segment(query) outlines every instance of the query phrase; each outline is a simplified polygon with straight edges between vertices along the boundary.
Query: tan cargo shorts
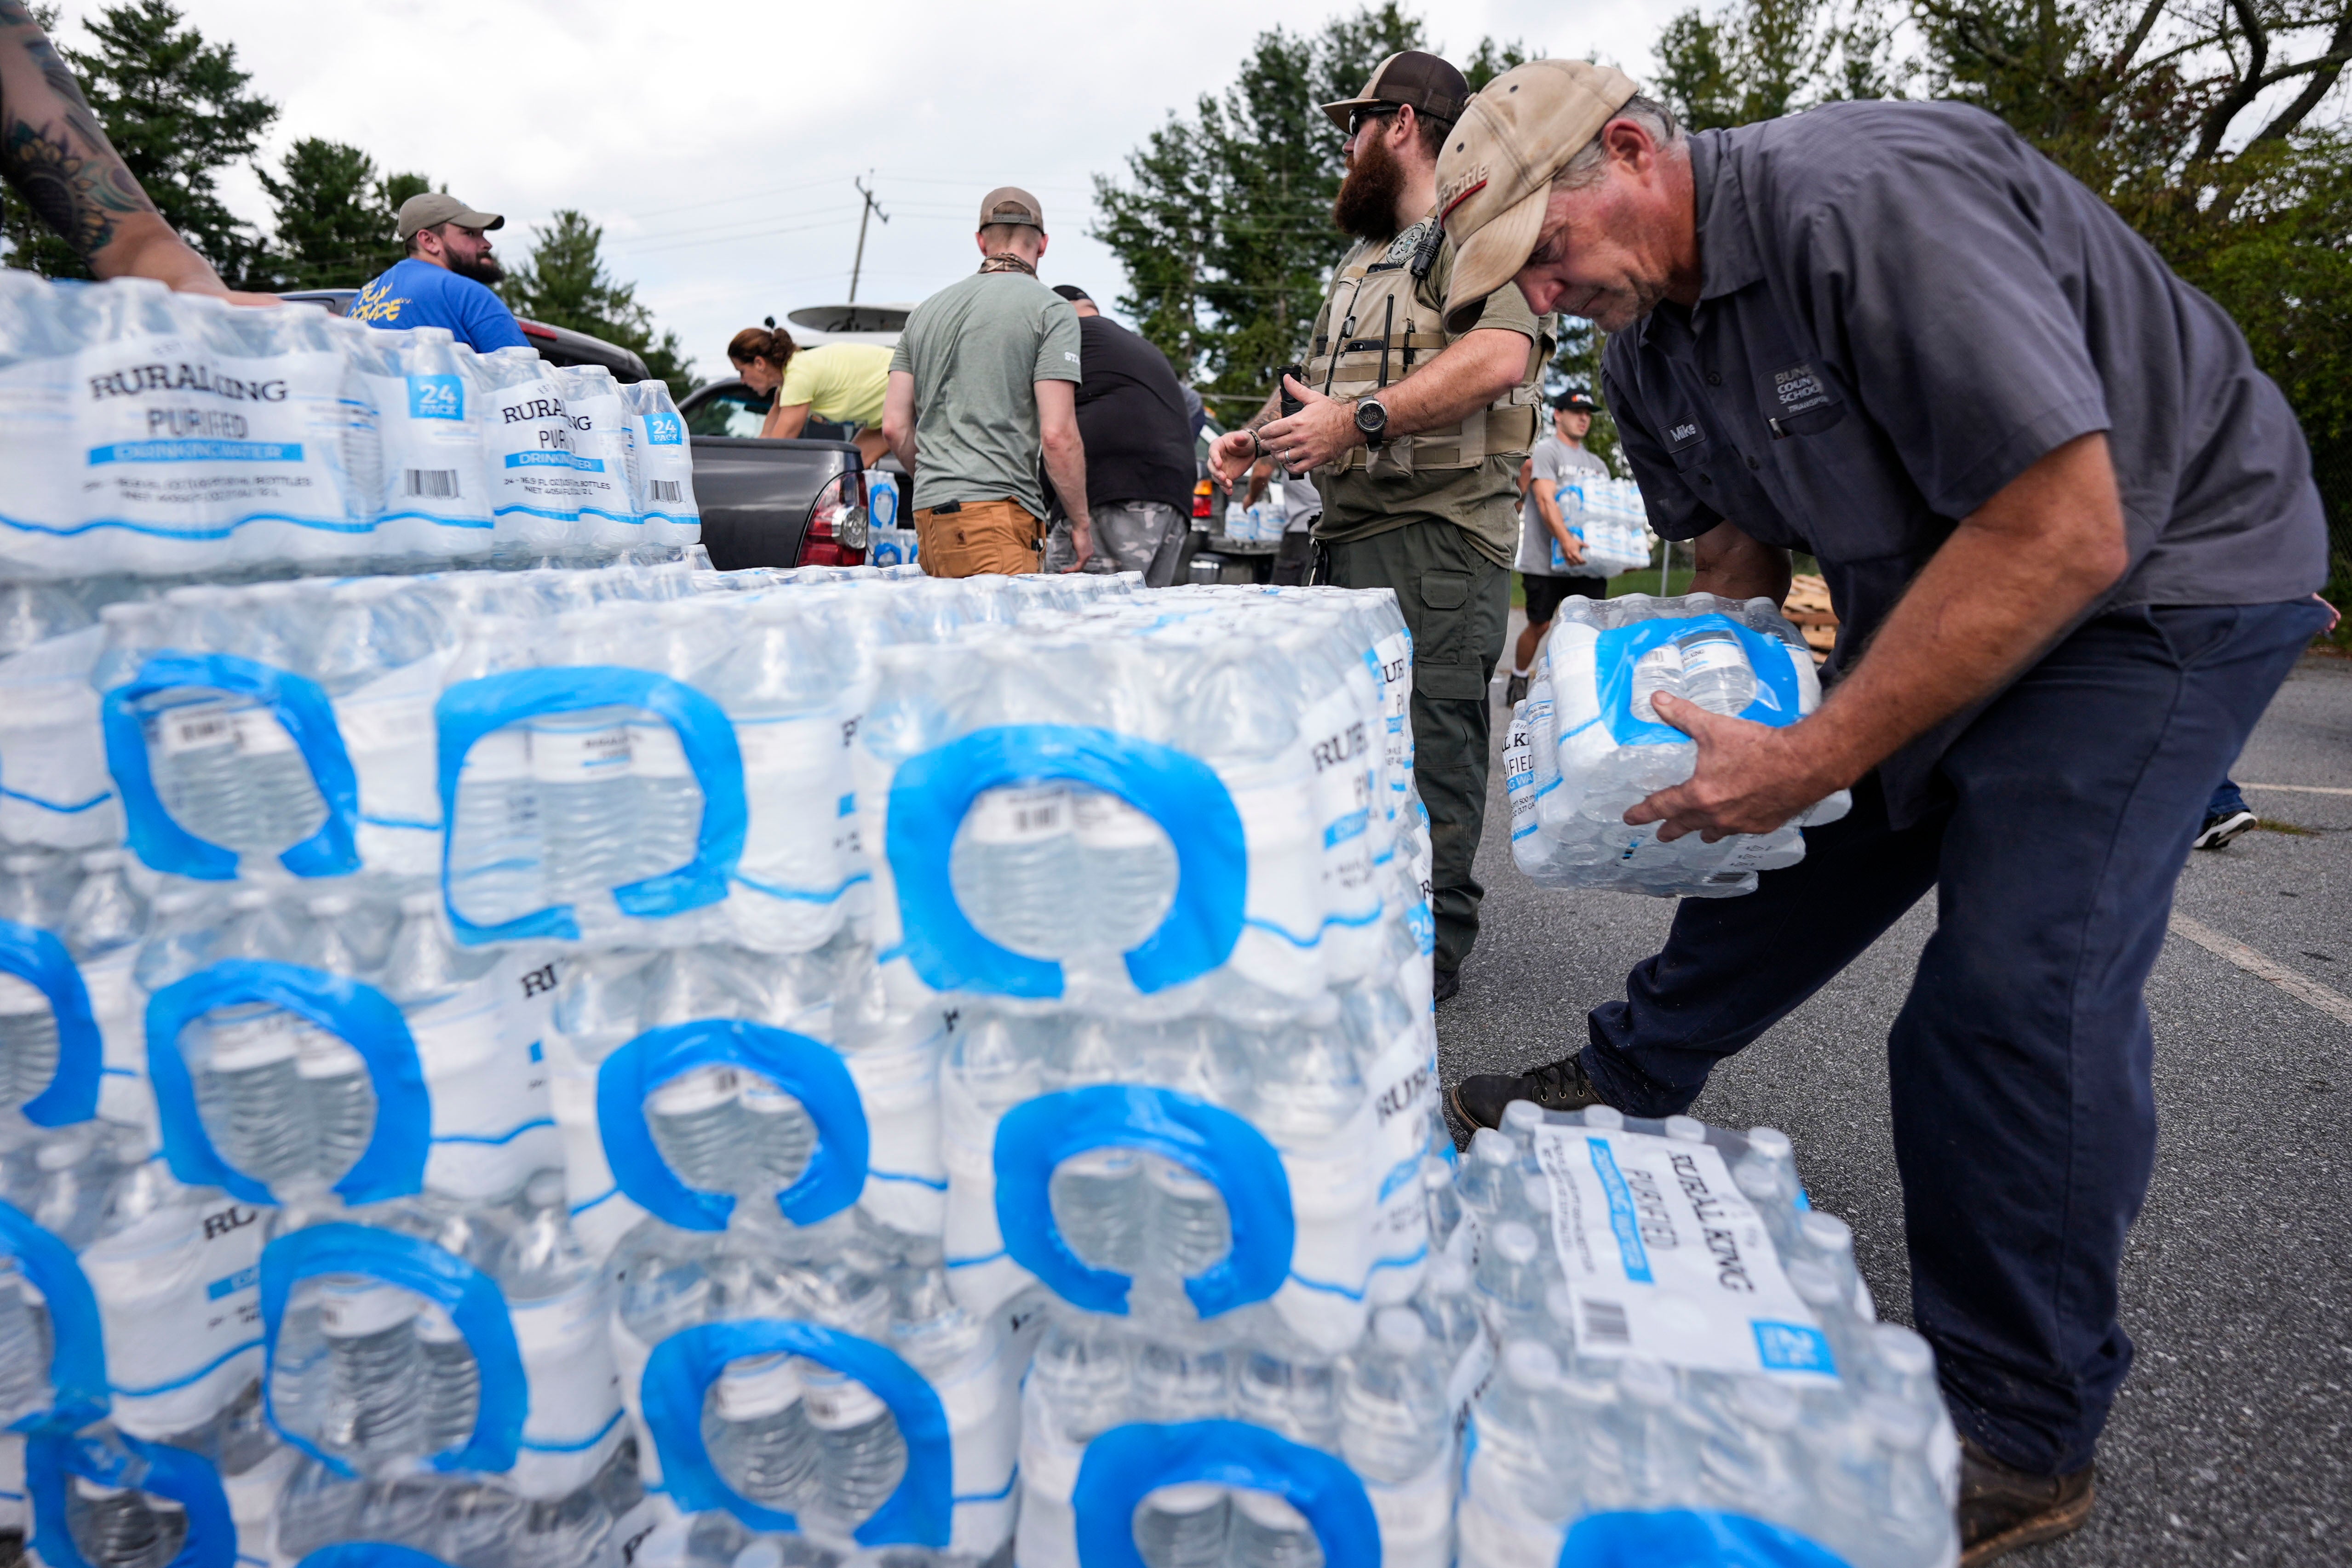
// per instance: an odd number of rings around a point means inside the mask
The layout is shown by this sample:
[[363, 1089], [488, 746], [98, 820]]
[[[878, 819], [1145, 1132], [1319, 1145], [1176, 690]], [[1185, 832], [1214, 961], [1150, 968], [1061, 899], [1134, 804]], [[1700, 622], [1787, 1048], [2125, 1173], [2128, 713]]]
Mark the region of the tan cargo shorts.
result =
[[913, 514], [921, 563], [927, 576], [959, 579], [976, 575], [1035, 573], [1039, 569], [1040, 521], [1017, 502], [1007, 500], [962, 503], [956, 509], [921, 508]]

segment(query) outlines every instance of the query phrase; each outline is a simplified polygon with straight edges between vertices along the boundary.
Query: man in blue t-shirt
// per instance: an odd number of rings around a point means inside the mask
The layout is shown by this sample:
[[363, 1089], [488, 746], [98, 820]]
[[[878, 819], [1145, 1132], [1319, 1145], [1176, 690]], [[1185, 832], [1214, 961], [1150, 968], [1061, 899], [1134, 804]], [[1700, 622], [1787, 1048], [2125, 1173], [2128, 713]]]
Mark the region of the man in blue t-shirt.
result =
[[427, 193], [411, 198], [399, 208], [396, 231], [407, 248], [407, 256], [365, 286], [345, 312], [349, 318], [379, 328], [442, 327], [480, 353], [509, 347], [530, 347], [510, 308], [488, 287], [504, 276], [493, 255], [488, 232], [503, 226], [503, 215], [477, 212], [445, 193]]

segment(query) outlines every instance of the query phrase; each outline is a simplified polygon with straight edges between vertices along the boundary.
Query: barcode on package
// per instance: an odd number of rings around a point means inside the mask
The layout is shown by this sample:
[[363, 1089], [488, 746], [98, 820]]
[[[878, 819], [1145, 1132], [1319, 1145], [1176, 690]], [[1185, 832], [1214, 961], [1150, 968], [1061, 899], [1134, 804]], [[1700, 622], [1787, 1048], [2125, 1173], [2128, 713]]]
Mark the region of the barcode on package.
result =
[[652, 479], [648, 481], [651, 498], [655, 501], [674, 504], [682, 502], [682, 486], [680, 481], [673, 480]]
[[1597, 1345], [1622, 1347], [1630, 1343], [1630, 1332], [1625, 1307], [1620, 1302], [1586, 1298], [1581, 1301], [1584, 1335]]
[[457, 498], [459, 495], [458, 470], [437, 470], [404, 469], [404, 495], [410, 497], [442, 499]]

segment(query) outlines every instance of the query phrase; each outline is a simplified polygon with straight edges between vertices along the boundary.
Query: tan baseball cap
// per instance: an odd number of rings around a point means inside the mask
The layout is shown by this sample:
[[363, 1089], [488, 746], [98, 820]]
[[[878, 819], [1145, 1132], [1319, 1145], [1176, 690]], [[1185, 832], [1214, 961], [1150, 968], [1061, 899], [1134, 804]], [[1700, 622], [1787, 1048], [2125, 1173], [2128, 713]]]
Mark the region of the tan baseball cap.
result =
[[397, 236], [404, 243], [420, 229], [454, 222], [473, 229], [494, 230], [503, 226], [504, 215], [477, 211], [445, 193], [424, 193], [407, 199], [397, 211]]
[[1005, 186], [991, 192], [982, 203], [978, 226], [984, 227], [995, 224], [1026, 225], [1044, 230], [1042, 205], [1034, 195], [1017, 187]]
[[1380, 62], [1357, 97], [1321, 105], [1322, 111], [1341, 131], [1347, 131], [1350, 115], [1358, 109], [1365, 107], [1411, 105], [1420, 116], [1450, 123], [1459, 119], [1471, 97], [1467, 80], [1455, 67], [1438, 56], [1423, 51], [1410, 50], [1395, 53]]
[[1440, 151], [1436, 170], [1440, 219], [1457, 253], [1444, 313], [1448, 331], [1466, 329], [1485, 298], [1512, 281], [1536, 246], [1553, 176], [1594, 137], [1638, 90], [1633, 79], [1611, 68], [1574, 60], [1543, 59], [1525, 63], [1494, 78], [1471, 102]]

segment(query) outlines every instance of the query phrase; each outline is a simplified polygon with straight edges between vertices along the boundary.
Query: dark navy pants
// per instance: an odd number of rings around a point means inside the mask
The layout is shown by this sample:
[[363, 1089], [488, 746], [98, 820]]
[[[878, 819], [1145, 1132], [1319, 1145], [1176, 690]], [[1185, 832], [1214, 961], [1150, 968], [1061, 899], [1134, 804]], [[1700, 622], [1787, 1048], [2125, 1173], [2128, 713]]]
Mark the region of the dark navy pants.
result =
[[2305, 601], [2268, 606], [2147, 608], [2103, 614], [2074, 632], [2006, 691], [1950, 746], [1938, 768], [1950, 799], [1911, 827], [1892, 829], [1874, 775], [1858, 787], [1850, 817], [1806, 833], [1807, 858], [1740, 898], [1683, 902], [1663, 952], [1631, 971], [1626, 997], [1592, 1011], [1584, 1065], [1610, 1102], [1631, 1113], [1659, 1117], [1688, 1108], [1717, 1062], [1758, 1039], [1855, 957], [1932, 886], [1939, 919], [1888, 1040], [1895, 1146], [1904, 1191], [1915, 1320], [1935, 1346], [1955, 1423], [1998, 1458], [2038, 1474], [2066, 1473], [2088, 1462], [2133, 1349], [2117, 1318], [2118, 1260], [2149, 1180], [2155, 1145], [2151, 1033], [2141, 991], [2165, 936], [2174, 883], [2207, 801], [2326, 612]]

